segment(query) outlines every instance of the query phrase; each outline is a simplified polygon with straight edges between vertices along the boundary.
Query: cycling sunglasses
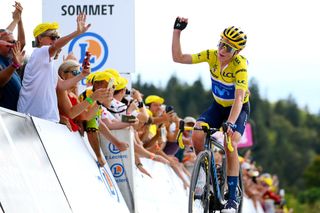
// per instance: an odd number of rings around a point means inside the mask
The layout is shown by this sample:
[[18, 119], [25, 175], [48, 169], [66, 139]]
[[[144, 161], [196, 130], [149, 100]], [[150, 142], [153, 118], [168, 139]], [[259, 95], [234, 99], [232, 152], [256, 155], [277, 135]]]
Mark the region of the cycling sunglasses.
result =
[[234, 52], [237, 50], [235, 48], [228, 44], [222, 41], [221, 40], [218, 46], [220, 50], [221, 49], [225, 48], [228, 53]]
[[64, 71], [64, 73], [71, 73], [75, 76], [79, 75], [81, 72], [78, 70], [74, 70], [70, 71]]

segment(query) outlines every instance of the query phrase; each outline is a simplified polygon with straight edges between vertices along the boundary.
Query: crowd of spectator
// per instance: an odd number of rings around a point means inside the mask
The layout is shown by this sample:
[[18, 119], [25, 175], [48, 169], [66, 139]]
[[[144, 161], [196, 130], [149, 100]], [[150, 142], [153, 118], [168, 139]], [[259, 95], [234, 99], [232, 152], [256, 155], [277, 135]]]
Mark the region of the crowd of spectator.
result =
[[[87, 138], [95, 154], [99, 166], [104, 166], [106, 162], [100, 148], [100, 134], [122, 151], [128, 150], [129, 145], [127, 141], [122, 141], [115, 137], [110, 130], [129, 128], [134, 132], [134, 145], [136, 166], [139, 170], [151, 177], [152, 175], [145, 169], [140, 161], [141, 156], [170, 165], [182, 181], [186, 189], [189, 185], [190, 173], [182, 163], [187, 161], [180, 149], [179, 159], [174, 156], [179, 150], [176, 140], [180, 119], [173, 109], [166, 111], [164, 107], [164, 99], [155, 95], [149, 96], [144, 98], [142, 93], [134, 88], [128, 89], [128, 80], [120, 75], [117, 70], [110, 68], [91, 73], [89, 62], [80, 64], [78, 58], [72, 53], [63, 57], [63, 61], [57, 69], [54, 64], [64, 46], [71, 40], [87, 31], [91, 25], [86, 23], [86, 14], [77, 15], [75, 30], [64, 36], [59, 34], [59, 24], [55, 22], [47, 22], [37, 25], [33, 31], [34, 39], [33, 43], [34, 49], [30, 56], [27, 60], [23, 49], [26, 44], [22, 19], [23, 7], [19, 2], [15, 2], [12, 15], [12, 21], [7, 28], [0, 30], [0, 106], [12, 110], [27, 114], [54, 122], [65, 124], [72, 131], [78, 131], [83, 136]], [[82, 79], [86, 80], [87, 88], [79, 94], [77, 86]], [[191, 157], [192, 149], [185, 153], [194, 161], [195, 155]], [[17, 39], [12, 35], [16, 27], [18, 32]], [[190, 138], [185, 137], [186, 145], [191, 144]]]
[[[25, 53], [23, 49], [25, 45], [25, 39], [22, 18], [23, 7], [17, 1], [14, 6], [13, 19], [6, 29], [0, 29], [0, 106], [12, 110], [24, 113], [54, 122], [65, 124], [72, 131], [78, 131], [82, 136], [86, 136], [96, 156], [99, 166], [104, 166], [106, 162], [105, 158], [101, 152], [99, 134], [106, 138], [121, 151], [127, 150], [129, 146], [128, 142], [117, 139], [110, 130], [129, 128], [134, 132], [134, 144], [135, 164], [141, 172], [151, 177], [153, 176], [143, 165], [139, 159], [146, 158], [166, 164], [172, 168], [181, 180], [185, 188], [189, 188], [190, 175], [196, 156], [191, 139], [191, 131], [183, 132], [182, 138], [185, 148], [181, 149], [177, 143], [177, 138], [180, 120], [184, 120], [185, 125], [192, 126], [196, 123], [195, 118], [189, 116], [182, 118], [174, 111], [174, 107], [165, 104], [165, 100], [156, 94], [144, 97], [142, 93], [136, 89], [129, 87], [127, 79], [121, 76], [117, 70], [110, 68], [91, 73], [89, 64], [80, 64], [78, 59], [71, 52], [56, 69], [53, 61], [58, 58], [61, 50], [69, 41], [87, 31], [91, 27], [86, 22], [86, 14], [80, 14], [77, 18], [76, 30], [65, 36], [61, 36], [58, 32], [59, 24], [54, 22], [40, 23], [34, 30], [34, 50], [25, 65]], [[255, 167], [250, 158], [250, 152], [241, 159], [241, 165], [244, 183], [245, 196], [253, 200], [256, 208], [260, 203], [266, 212], [290, 212], [285, 209], [284, 197], [278, 187], [279, 181], [276, 175], [262, 173], [261, 169]], [[78, 94], [77, 83], [85, 78], [87, 85], [86, 90]], [[17, 26], [18, 33], [16, 41], [12, 33]]]
[[274, 213], [286, 213], [293, 212], [293, 210], [287, 208], [285, 197], [284, 190], [279, 188], [279, 180], [277, 175], [264, 172], [262, 166], [256, 166], [256, 162], [251, 159], [251, 150], [248, 150], [243, 157], [240, 157], [240, 162], [242, 171], [242, 175], [244, 190], [244, 196], [252, 200], [255, 208], [257, 212]]

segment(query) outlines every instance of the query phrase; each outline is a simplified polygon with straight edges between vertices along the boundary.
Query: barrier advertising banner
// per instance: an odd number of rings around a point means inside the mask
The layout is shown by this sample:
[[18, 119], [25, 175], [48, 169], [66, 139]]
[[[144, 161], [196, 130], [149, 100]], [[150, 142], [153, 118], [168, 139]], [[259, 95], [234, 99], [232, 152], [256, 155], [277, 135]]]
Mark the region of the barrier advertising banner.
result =
[[[42, 14], [43, 22], [58, 22], [60, 26], [59, 31], [62, 36], [71, 33], [77, 29], [76, 20], [77, 15], [81, 13], [87, 14], [87, 23], [90, 23], [91, 25], [87, 32], [75, 38], [64, 47], [56, 64], [58, 66], [62, 60], [62, 55], [66, 56], [69, 52], [73, 52], [81, 64], [87, 50], [92, 54], [90, 60], [92, 72], [103, 70], [107, 68], [112, 68], [116, 69], [121, 73], [133, 73], [135, 68], [134, 47], [134, 0], [120, 1], [122, 0], [97, 0], [93, 1], [87, 0], [54, 0], [43, 0], [43, 9]], [[82, 85], [85, 85], [83, 80]]]
[[134, 165], [134, 154], [133, 131], [129, 128], [118, 130], [113, 130], [111, 133], [121, 141], [127, 142], [129, 145], [129, 149], [123, 152], [120, 152], [115, 145], [111, 143], [102, 136], [100, 136], [101, 144], [101, 148], [104, 155], [110, 167], [110, 169], [120, 189], [130, 211], [131, 212], [135, 212], [134, 191], [134, 181], [133, 177], [134, 177], [133, 171]]

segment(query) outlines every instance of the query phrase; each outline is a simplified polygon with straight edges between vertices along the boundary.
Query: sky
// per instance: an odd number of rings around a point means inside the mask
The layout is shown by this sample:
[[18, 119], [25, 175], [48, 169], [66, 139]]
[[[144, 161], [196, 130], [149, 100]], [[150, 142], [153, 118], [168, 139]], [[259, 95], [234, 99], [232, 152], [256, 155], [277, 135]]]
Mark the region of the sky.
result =
[[[206, 89], [210, 89], [210, 77], [207, 63], [192, 65], [185, 65], [174, 63], [171, 57], [171, 45], [174, 19], [178, 16], [188, 17], [189, 21], [187, 28], [182, 32], [181, 41], [183, 53], [197, 53], [203, 50], [216, 48], [219, 40], [221, 31], [228, 26], [238, 26], [247, 34], [248, 38], [247, 46], [240, 54], [246, 57], [249, 62], [248, 73], [249, 79], [255, 79], [258, 83], [262, 97], [273, 102], [280, 99], [286, 99], [291, 94], [301, 108], [308, 106], [310, 112], [315, 113], [320, 112], [320, 104], [318, 92], [319, 88], [320, 54], [319, 56], [320, 42], [317, 40], [320, 34], [318, 5], [316, 0], [270, 0], [266, 1], [248, 0], [239, 1], [235, 0], [222, 1], [204, 0], [193, 1], [189, 0], [164, 0], [160, 1], [144, 0], [135, 0], [135, 61], [136, 71], [132, 76], [135, 81], [139, 73], [143, 82], [153, 83], [157, 86], [165, 86], [167, 81], [172, 75], [176, 75], [181, 81], [191, 84], [196, 80], [201, 79]], [[32, 41], [32, 28], [41, 21], [41, 0], [20, 0], [24, 8], [23, 17], [27, 39], [27, 41]], [[1, 15], [0, 24], [2, 28], [8, 25], [11, 19], [12, 5], [14, 1], [0, 0]], [[31, 52], [31, 43], [29, 42], [26, 47], [27, 52]]]

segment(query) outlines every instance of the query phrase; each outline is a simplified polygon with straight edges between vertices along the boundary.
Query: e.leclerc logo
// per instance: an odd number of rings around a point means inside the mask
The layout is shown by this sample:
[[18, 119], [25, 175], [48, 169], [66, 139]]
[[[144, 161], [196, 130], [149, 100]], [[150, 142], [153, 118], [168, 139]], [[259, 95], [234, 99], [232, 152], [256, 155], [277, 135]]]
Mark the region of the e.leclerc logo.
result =
[[120, 151], [116, 146], [111, 143], [109, 143], [108, 147], [110, 152], [113, 154], [119, 154], [120, 152]]
[[91, 54], [90, 62], [91, 66], [91, 71], [93, 72], [98, 70], [106, 63], [108, 56], [108, 47], [107, 43], [102, 36], [92, 32], [87, 32], [77, 37], [71, 41], [68, 49], [68, 53], [73, 52], [73, 53], [80, 52], [79, 63], [82, 63], [84, 59], [86, 51], [89, 51]]
[[124, 173], [124, 170], [123, 165], [119, 164], [120, 163], [116, 163], [112, 165], [110, 169], [114, 177], [117, 178], [121, 177]]

